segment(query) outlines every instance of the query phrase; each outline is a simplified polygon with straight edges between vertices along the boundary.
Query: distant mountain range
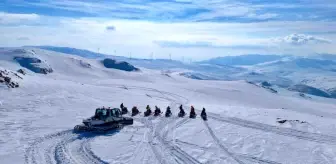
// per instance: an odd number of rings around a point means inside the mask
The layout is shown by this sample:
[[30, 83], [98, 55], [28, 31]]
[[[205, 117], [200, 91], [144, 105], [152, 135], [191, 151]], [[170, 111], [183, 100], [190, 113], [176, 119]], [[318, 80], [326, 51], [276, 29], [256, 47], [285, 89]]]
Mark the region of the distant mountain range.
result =
[[233, 66], [238, 65], [254, 65], [256, 64], [268, 62], [281, 59], [287, 56], [277, 55], [264, 55], [252, 54], [248, 54], [250, 55], [231, 56], [220, 57], [214, 58], [207, 60], [199, 62], [197, 63], [203, 63], [221, 65], [229, 65]]
[[318, 54], [310, 56], [276, 55], [267, 55], [251, 54], [236, 56], [219, 57], [189, 64], [178, 61], [165, 59], [157, 59], [153, 60], [145, 59], [132, 59], [125, 57], [108, 55], [85, 50], [67, 47], [41, 46], [34, 47], [37, 48], [68, 54], [70, 54], [92, 59], [111, 58], [115, 60], [124, 61], [136, 66], [150, 69], [165, 70], [179, 70], [181, 76], [199, 80], [245, 80], [253, 83], [268, 82], [273, 85], [289, 89], [291, 90], [324, 97], [335, 97], [336, 79], [336, 55], [328, 54]]

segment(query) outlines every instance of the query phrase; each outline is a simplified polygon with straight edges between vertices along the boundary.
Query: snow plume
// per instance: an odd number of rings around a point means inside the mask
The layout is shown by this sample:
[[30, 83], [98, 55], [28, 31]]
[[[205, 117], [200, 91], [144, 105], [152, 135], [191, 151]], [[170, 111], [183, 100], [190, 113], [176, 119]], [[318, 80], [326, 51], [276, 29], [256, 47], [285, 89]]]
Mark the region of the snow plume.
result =
[[314, 44], [330, 44], [331, 42], [332, 41], [323, 38], [317, 37], [312, 36], [303, 34], [292, 34], [288, 36], [286, 36], [283, 38], [278, 38], [274, 40], [275, 42], [280, 43], [286, 43], [294, 45], [304, 45], [313, 43]]

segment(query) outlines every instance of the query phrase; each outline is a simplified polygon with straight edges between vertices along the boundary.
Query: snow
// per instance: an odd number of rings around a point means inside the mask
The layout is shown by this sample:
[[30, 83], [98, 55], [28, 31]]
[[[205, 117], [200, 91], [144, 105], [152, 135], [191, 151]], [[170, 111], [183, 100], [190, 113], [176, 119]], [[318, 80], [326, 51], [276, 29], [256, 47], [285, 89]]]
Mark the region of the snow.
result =
[[[141, 72], [128, 72], [105, 68], [97, 59], [88, 59], [76, 56], [60, 54], [44, 50], [34, 49], [36, 57], [47, 62], [55, 72], [45, 75], [28, 72], [19, 83], [21, 87], [10, 89], [4, 87], [0, 89], [0, 163], [229, 163], [248, 164], [252, 163], [295, 164], [336, 163], [336, 103], [334, 99], [318, 98], [307, 99], [296, 95], [292, 92], [279, 89], [283, 94], [275, 94], [261, 87], [256, 86], [243, 81], [229, 81], [195, 80], [183, 77], [173, 72], [165, 72], [141, 68]], [[145, 118], [141, 115], [136, 116], [134, 125], [129, 126], [107, 133], [73, 133], [72, 129], [84, 119], [94, 114], [94, 109], [103, 106], [118, 107], [122, 101], [129, 109], [135, 105], [143, 112], [147, 104], [158, 105], [163, 111], [169, 104], [172, 108], [173, 116], [169, 118], [151, 116]], [[21, 68], [19, 64], [10, 58], [26, 52], [4, 49], [12, 52], [0, 56], [0, 67], [13, 71]], [[177, 118], [178, 107], [182, 103], [186, 111], [190, 110], [190, 104], [196, 107], [198, 115], [196, 119]], [[199, 116], [201, 107], [206, 107], [208, 114], [208, 121], [204, 122]], [[276, 118], [304, 121], [305, 123], [290, 121], [283, 124], [278, 123]]]

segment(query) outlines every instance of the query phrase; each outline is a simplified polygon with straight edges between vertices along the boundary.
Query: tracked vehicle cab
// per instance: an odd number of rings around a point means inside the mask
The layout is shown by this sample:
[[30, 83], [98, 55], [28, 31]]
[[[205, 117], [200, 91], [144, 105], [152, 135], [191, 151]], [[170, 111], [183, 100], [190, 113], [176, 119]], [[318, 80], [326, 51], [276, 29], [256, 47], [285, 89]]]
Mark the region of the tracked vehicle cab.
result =
[[129, 125], [133, 124], [133, 119], [128, 117], [123, 117], [122, 114], [121, 110], [118, 108], [97, 108], [95, 112], [94, 116], [91, 117], [83, 120], [83, 125], [79, 125], [75, 126], [74, 130], [79, 131], [89, 131], [96, 130], [100, 131], [103, 130], [103, 131], [120, 127], [124, 125]]
[[121, 110], [117, 108], [111, 108], [113, 109], [107, 108], [109, 109], [103, 108], [97, 108], [95, 114], [93, 118], [96, 119], [100, 120], [104, 120], [110, 117], [114, 117], [119, 118], [122, 116]]

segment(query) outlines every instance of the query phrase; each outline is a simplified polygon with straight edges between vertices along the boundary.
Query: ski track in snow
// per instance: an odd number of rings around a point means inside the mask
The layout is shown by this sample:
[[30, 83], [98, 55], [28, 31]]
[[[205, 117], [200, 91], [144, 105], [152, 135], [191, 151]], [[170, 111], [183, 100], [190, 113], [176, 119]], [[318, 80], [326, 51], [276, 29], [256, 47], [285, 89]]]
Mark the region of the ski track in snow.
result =
[[208, 114], [208, 118], [209, 117], [215, 120], [227, 123], [244, 127], [263, 131], [277, 134], [285, 136], [293, 137], [304, 140], [320, 143], [332, 144], [336, 145], [336, 137], [317, 133], [313, 133], [309, 132], [301, 131], [294, 129], [279, 127], [271, 125], [261, 123], [242, 119], [233, 117], [229, 117], [217, 116], [214, 114]]

